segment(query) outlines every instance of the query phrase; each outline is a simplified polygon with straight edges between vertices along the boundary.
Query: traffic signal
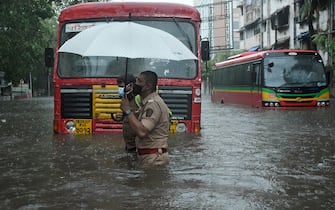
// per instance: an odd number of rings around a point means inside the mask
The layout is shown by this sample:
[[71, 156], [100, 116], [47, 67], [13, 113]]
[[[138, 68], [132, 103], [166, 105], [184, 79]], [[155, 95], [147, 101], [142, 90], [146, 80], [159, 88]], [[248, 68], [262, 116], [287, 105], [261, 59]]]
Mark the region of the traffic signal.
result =
[[45, 48], [45, 66], [48, 67], [53, 67], [54, 61], [54, 52], [53, 48]]

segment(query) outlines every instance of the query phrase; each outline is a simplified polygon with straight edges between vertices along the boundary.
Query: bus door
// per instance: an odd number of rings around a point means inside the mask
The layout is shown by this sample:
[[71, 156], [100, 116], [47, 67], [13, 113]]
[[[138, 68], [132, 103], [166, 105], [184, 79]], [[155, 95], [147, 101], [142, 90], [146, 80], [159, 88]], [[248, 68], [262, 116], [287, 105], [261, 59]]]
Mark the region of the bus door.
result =
[[251, 104], [256, 107], [261, 107], [262, 105], [261, 84], [260, 86], [261, 80], [260, 76], [261, 62], [251, 63], [251, 68], [252, 86], [252, 92], [250, 100], [251, 100]]

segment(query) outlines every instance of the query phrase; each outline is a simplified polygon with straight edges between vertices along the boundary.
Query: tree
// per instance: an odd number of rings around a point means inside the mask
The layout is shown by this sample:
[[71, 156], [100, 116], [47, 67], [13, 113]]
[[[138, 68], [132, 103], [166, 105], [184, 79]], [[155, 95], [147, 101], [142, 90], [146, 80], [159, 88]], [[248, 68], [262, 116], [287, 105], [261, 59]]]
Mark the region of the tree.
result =
[[[300, 15], [301, 19], [307, 21], [309, 28], [310, 38], [311, 36], [310, 42], [310, 46], [314, 46], [310, 49], [312, 49], [316, 50], [316, 45], [323, 50], [328, 53], [329, 58], [330, 62], [328, 68], [329, 68], [331, 72], [332, 66], [332, 62], [330, 61], [334, 60], [335, 52], [335, 40], [330, 36], [329, 36], [325, 33], [319, 32], [315, 30], [314, 29], [313, 24], [313, 20], [318, 19], [319, 15], [319, 12], [326, 9], [331, 7], [332, 3], [332, 0], [302, 0], [301, 9], [301, 13]], [[329, 26], [327, 27], [331, 27], [333, 26]], [[316, 15], [316, 17], [313, 16]]]
[[[329, 60], [332, 61], [333, 61], [335, 56], [335, 40], [330, 36], [326, 33], [322, 32], [321, 33], [317, 33], [315, 34], [311, 37], [313, 42], [317, 44], [323, 51], [328, 52], [329, 56], [333, 58]], [[318, 5], [319, 10], [318, 8], [317, 12], [318, 12], [327, 8], [330, 8], [331, 10], [331, 0], [327, 0], [329, 1], [322, 1], [321, 0], [322, 4]], [[333, 27], [330, 25], [328, 25], [328, 27]], [[331, 63], [328, 65], [332, 65]]]
[[318, 19], [320, 11], [325, 9], [329, 6], [331, 5], [331, 0], [302, 0], [301, 2], [300, 17], [303, 22], [306, 22], [308, 25], [310, 37], [311, 37], [309, 47], [310, 49], [317, 50], [316, 44], [322, 44], [325, 49], [327, 44], [328, 47], [333, 45], [331, 43], [332, 40], [328, 40], [327, 36], [326, 38], [322, 35], [318, 34], [318, 31], [315, 30], [313, 25], [313, 21], [317, 19]]
[[[314, 15], [318, 0], [302, 0], [300, 16], [301, 20], [304, 20], [301, 22], [305, 22], [308, 24], [308, 28], [310, 36], [312, 36], [316, 33], [313, 24], [313, 22], [315, 19]], [[308, 48], [316, 50], [316, 45], [311, 41], [313, 40], [309, 39], [309, 44]]]
[[2, 1], [0, 4], [0, 57], [2, 58], [0, 61], [0, 71], [5, 71], [6, 81], [11, 81], [16, 85], [22, 78], [27, 80], [29, 73], [36, 73], [45, 71], [44, 64], [44, 49], [49, 43], [53, 41], [54, 25], [53, 21], [50, 21], [55, 15], [51, 0], [13, 0], [9, 1]]
[[323, 50], [328, 52], [329, 53], [334, 56], [335, 54], [335, 40], [331, 38], [328, 38], [327, 35], [323, 34], [316, 34], [312, 37], [313, 41], [313, 42], [317, 43]]

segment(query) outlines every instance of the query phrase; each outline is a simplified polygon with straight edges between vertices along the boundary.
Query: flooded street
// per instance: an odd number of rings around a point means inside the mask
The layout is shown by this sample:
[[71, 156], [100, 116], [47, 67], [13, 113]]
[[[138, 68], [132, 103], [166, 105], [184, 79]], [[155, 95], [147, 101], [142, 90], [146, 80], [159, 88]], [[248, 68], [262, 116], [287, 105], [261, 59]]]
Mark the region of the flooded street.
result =
[[125, 153], [121, 134], [102, 134], [85, 136], [53, 135], [52, 129], [53, 111], [53, 98], [37, 98], [15, 101], [0, 101], [0, 167], [1, 175], [0, 209], [335, 209], [335, 111], [334, 100], [330, 109], [276, 110], [268, 110], [245, 107], [212, 104], [208, 96], [204, 96], [202, 107], [202, 129], [200, 135], [190, 134], [171, 135], [169, 142], [170, 164], [164, 168], [143, 169], [137, 165], [133, 158]]

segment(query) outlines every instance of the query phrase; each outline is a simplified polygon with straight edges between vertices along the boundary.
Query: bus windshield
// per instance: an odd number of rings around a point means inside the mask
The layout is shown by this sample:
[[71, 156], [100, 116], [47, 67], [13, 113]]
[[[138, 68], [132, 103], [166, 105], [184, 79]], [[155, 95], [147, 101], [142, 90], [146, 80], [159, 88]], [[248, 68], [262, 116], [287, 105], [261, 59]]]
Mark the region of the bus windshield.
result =
[[264, 58], [264, 85], [267, 87], [298, 87], [326, 86], [327, 84], [326, 76], [324, 68], [321, 57], [317, 56], [313, 54], [302, 54], [300, 55], [273, 56]]
[[[133, 59], [129, 59], [122, 57], [96, 56], [88, 57], [83, 57], [79, 55], [68, 53], [59, 53], [58, 67], [57, 72], [60, 78], [83, 78], [112, 77], [119, 77], [125, 73], [126, 65], [127, 62], [128, 73], [137, 76], [142, 70], [148, 70], [155, 71], [159, 77], [171, 78], [192, 79], [197, 76], [197, 62], [194, 60], [176, 61], [170, 60], [139, 58]], [[190, 22], [184, 21], [162, 21], [155, 20], [151, 21], [133, 21], [142, 24], [163, 30], [173, 35], [186, 45], [192, 52], [196, 53], [196, 33], [194, 25]], [[81, 31], [66, 31], [66, 24], [61, 31], [61, 45]], [[89, 22], [79, 24], [90, 24]]]

